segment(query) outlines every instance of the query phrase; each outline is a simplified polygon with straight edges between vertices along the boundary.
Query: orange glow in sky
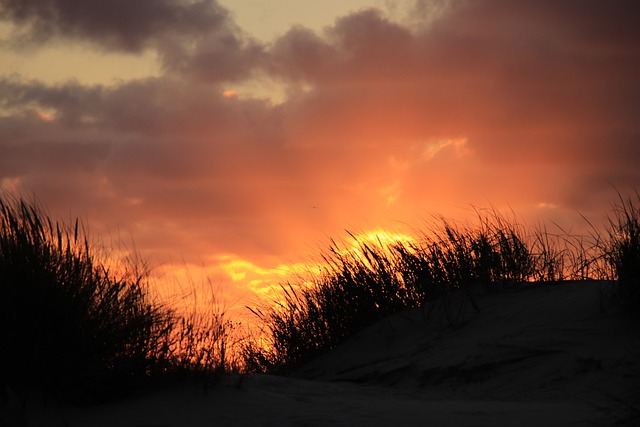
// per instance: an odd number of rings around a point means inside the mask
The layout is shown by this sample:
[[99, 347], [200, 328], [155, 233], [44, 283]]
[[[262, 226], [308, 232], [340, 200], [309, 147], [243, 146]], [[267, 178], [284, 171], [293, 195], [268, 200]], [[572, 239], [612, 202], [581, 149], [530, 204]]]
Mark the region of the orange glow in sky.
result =
[[88, 0], [78, 10], [47, 0], [48, 8], [29, 0], [4, 5], [0, 24], [0, 189], [35, 195], [56, 218], [83, 217], [94, 239], [131, 241], [168, 295], [193, 282], [207, 293], [212, 288], [237, 311], [273, 294], [280, 284], [316, 268], [317, 255], [330, 247], [332, 239], [349, 245], [349, 231], [362, 238], [387, 243], [396, 239], [407, 241], [432, 214], [461, 220], [474, 216], [474, 206], [514, 211], [530, 224], [542, 219], [576, 230], [580, 213], [598, 224], [615, 197], [614, 189], [640, 188], [640, 70], [639, 2], [542, 2], [534, 0], [438, 1], [337, 0], [209, 1], [166, 0], [160, 8], [147, 1], [132, 9], [128, 2], [114, 2], [114, 13], [106, 16]]

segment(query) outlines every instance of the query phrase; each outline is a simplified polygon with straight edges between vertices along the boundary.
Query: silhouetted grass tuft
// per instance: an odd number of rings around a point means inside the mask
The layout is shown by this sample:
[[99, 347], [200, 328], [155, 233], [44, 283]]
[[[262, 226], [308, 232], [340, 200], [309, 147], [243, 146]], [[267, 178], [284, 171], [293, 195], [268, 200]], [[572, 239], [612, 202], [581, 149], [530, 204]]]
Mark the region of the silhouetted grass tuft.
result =
[[35, 391], [61, 399], [80, 401], [89, 401], [114, 398], [128, 391], [160, 379], [202, 370], [211, 370], [224, 365], [214, 347], [224, 335], [225, 323], [216, 317], [204, 322], [202, 318], [178, 316], [168, 308], [151, 300], [148, 295], [148, 276], [143, 264], [132, 262], [127, 265], [115, 265], [108, 259], [100, 260], [77, 220], [68, 226], [51, 220], [35, 203], [9, 195], [0, 198], [0, 334], [2, 341], [0, 356], [0, 385], [22, 394]]
[[[480, 287], [490, 290], [493, 286], [511, 284], [532, 279], [535, 275], [536, 260], [525, 243], [524, 228], [494, 212], [479, 213], [480, 224], [477, 228], [458, 226], [442, 219], [417, 242], [398, 241], [389, 245], [368, 241], [353, 235], [355, 246], [344, 249], [333, 241], [328, 253], [323, 255], [324, 270], [308, 279], [311, 284], [283, 285], [282, 300], [276, 303], [275, 308], [252, 309], [262, 322], [268, 342], [261, 345], [250, 343], [245, 346], [245, 358], [249, 369], [265, 372], [280, 372], [289, 370], [334, 347], [348, 337], [390, 314], [431, 302], [456, 291]], [[472, 295], [467, 293], [473, 306]]]
[[286, 372], [341, 343], [348, 337], [388, 315], [413, 307], [443, 303], [449, 324], [454, 325], [459, 317], [445, 308], [449, 295], [459, 290], [476, 310], [472, 289], [483, 289], [488, 292], [497, 287], [512, 286], [525, 282], [556, 283], [565, 280], [616, 279], [616, 297], [629, 313], [639, 313], [640, 240], [640, 195], [637, 200], [620, 198], [620, 203], [614, 206], [614, 215], [605, 234], [594, 228], [590, 236], [575, 236], [560, 229], [558, 234], [551, 234], [544, 225], [532, 231], [493, 210], [478, 212], [478, 222], [472, 225], [459, 225], [441, 218], [415, 241], [397, 241], [388, 245], [351, 235], [356, 243], [353, 247], [342, 248], [333, 240], [328, 252], [322, 256], [324, 266], [321, 272], [297, 283], [283, 285], [281, 297], [274, 305], [251, 309], [263, 326], [262, 342], [248, 341], [243, 348], [247, 369], [262, 372]]
[[613, 205], [613, 215], [609, 217], [609, 221], [606, 231], [608, 238], [603, 244], [604, 258], [610, 267], [617, 282], [614, 288], [614, 296], [616, 300], [626, 312], [635, 317], [640, 317], [640, 194], [636, 192], [635, 199], [631, 197], [625, 198], [619, 193], [618, 203]]

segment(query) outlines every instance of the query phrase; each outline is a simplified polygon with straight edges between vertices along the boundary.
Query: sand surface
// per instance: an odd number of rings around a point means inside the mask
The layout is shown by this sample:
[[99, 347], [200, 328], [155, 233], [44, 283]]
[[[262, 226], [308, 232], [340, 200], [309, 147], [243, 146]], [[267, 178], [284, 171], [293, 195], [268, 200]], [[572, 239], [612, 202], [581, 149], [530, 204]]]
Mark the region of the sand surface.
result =
[[610, 284], [600, 282], [581, 282], [557, 285], [525, 286], [493, 293], [474, 294], [472, 298], [479, 311], [474, 308], [468, 296], [458, 295], [428, 309], [414, 309], [382, 320], [331, 352], [307, 364], [288, 378], [263, 375], [227, 376], [205, 393], [202, 387], [184, 386], [132, 398], [122, 402], [82, 408], [45, 406], [31, 401], [28, 408], [29, 426], [121, 426], [126, 427], [241, 426], [582, 426], [612, 425], [626, 414], [625, 405], [632, 402], [640, 364], [638, 330], [611, 304], [602, 302], [601, 294]]

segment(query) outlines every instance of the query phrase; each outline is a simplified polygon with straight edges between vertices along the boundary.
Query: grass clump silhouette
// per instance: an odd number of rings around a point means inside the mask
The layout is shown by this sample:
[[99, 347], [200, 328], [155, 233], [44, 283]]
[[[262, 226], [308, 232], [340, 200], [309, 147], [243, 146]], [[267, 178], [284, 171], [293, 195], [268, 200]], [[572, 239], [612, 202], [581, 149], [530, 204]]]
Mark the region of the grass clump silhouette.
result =
[[[619, 193], [617, 202], [612, 205], [612, 212], [605, 227], [604, 239], [598, 234], [598, 247], [600, 254], [609, 270], [611, 276], [615, 281], [614, 286], [606, 296], [623, 309], [633, 323], [636, 341], [635, 345], [640, 346], [640, 337], [638, 321], [640, 321], [640, 193], [636, 192], [635, 197], [631, 196], [626, 197]], [[640, 386], [636, 386], [628, 396], [609, 396], [612, 401], [611, 410], [616, 425], [633, 426], [640, 422]], [[636, 377], [640, 374], [637, 367], [629, 372], [630, 376]], [[636, 359], [640, 361], [640, 353], [633, 354]]]
[[210, 371], [220, 367], [220, 358], [212, 350], [223, 335], [227, 324], [216, 318], [205, 321], [195, 316], [178, 316], [168, 308], [151, 300], [148, 293], [148, 274], [140, 261], [116, 265], [108, 259], [101, 259], [77, 220], [68, 225], [52, 221], [37, 204], [11, 195], [0, 196], [0, 334], [2, 341], [0, 356], [0, 385], [22, 395], [35, 391], [59, 399], [79, 402], [115, 398], [128, 391], [157, 380], [187, 373]]
[[464, 300], [475, 308], [472, 289], [491, 290], [498, 287], [511, 286], [526, 282], [555, 283], [566, 280], [606, 279], [615, 281], [613, 296], [627, 313], [638, 315], [640, 303], [640, 197], [636, 200], [620, 198], [604, 234], [594, 228], [591, 236], [578, 236], [567, 233], [552, 234], [542, 225], [532, 231], [494, 210], [477, 211], [478, 221], [473, 225], [460, 225], [441, 219], [429, 227], [417, 241], [399, 241], [386, 245], [352, 236], [356, 245], [343, 250], [333, 240], [328, 253], [322, 254], [323, 266], [321, 272], [302, 279], [300, 283], [283, 285], [281, 298], [271, 307], [251, 309], [263, 327], [262, 342], [249, 341], [244, 344], [243, 353], [247, 369], [259, 372], [285, 373], [338, 345], [348, 337], [388, 315], [413, 307], [441, 304], [448, 322], [453, 327], [461, 313], [454, 313], [448, 300], [453, 293], [460, 292]]
[[[339, 344], [346, 338], [388, 315], [435, 301], [456, 291], [466, 291], [476, 287], [489, 288], [533, 279], [538, 269], [536, 256], [525, 243], [524, 229], [513, 221], [509, 221], [495, 211], [488, 214], [479, 213], [480, 225], [476, 227], [461, 227], [442, 219], [416, 242], [397, 241], [389, 245], [364, 240], [352, 235], [356, 244], [345, 250], [333, 241], [328, 253], [322, 256], [324, 266], [320, 274], [312, 275], [306, 284], [283, 286], [283, 298], [273, 308], [252, 308], [262, 323], [267, 342], [262, 345], [250, 341], [244, 348], [245, 361], [248, 369], [261, 372], [286, 372]], [[448, 311], [450, 322], [455, 322], [455, 315]], [[471, 305], [475, 305], [471, 293], [467, 293]]]
[[602, 249], [606, 263], [612, 271], [612, 276], [617, 280], [613, 296], [625, 311], [636, 318], [640, 317], [640, 193], [636, 193], [635, 200], [630, 196], [626, 198], [619, 194], [618, 203], [613, 205], [613, 215], [609, 217], [609, 221], [606, 227], [607, 238], [602, 245]]

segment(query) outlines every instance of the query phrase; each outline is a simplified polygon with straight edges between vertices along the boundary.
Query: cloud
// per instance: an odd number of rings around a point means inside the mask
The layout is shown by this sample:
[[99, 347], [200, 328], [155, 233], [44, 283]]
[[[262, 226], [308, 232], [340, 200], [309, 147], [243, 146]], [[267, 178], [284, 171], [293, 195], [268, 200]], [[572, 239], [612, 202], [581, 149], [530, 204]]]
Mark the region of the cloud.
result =
[[325, 79], [330, 75], [336, 59], [336, 51], [328, 42], [309, 29], [299, 26], [292, 28], [283, 36], [278, 39], [270, 49], [266, 65], [267, 69], [274, 77], [290, 81], [302, 80], [311, 82]]
[[[303, 129], [298, 136], [326, 141], [348, 141], [351, 146], [374, 147], [361, 164], [381, 153], [412, 157], [414, 141], [464, 136], [476, 157], [475, 161], [501, 168], [519, 161], [536, 175], [546, 168], [565, 168], [565, 180], [571, 175], [582, 176], [573, 183], [586, 192], [588, 185], [577, 183], [590, 176], [621, 178], [620, 167], [628, 171], [623, 182], [638, 182], [629, 162], [638, 160], [637, 146], [640, 130], [634, 117], [640, 110], [640, 84], [635, 76], [640, 70], [640, 60], [637, 55], [639, 32], [630, 17], [637, 13], [638, 6], [628, 1], [605, 6], [598, 2], [564, 2], [550, 6], [528, 1], [496, 1], [492, 2], [453, 2], [447, 12], [428, 26], [410, 30], [373, 11], [361, 12], [339, 19], [323, 39], [307, 31], [292, 31], [277, 42], [275, 52], [284, 69], [295, 70], [295, 78], [314, 82], [315, 91], [295, 103], [294, 121]], [[296, 52], [310, 52], [309, 64], [296, 62], [306, 57]], [[281, 46], [301, 46], [286, 50]]]
[[263, 46], [256, 41], [243, 36], [239, 31], [225, 27], [220, 30], [210, 31], [203, 37], [184, 43], [177, 43], [173, 40], [161, 40], [158, 45], [158, 51], [165, 70], [169, 72], [176, 73], [184, 77], [191, 78], [210, 83], [236, 81], [241, 81], [251, 76], [253, 71], [258, 68], [263, 56]]
[[448, 148], [453, 148], [457, 156], [462, 156], [471, 154], [465, 150], [467, 142], [467, 138], [455, 138], [451, 139], [432, 140], [425, 144], [424, 153], [424, 157], [428, 160], [432, 160], [440, 152]]
[[149, 49], [156, 51], [165, 70], [211, 82], [225, 80], [230, 81], [243, 78], [260, 56], [262, 48], [257, 42], [245, 36], [233, 21], [227, 10], [214, 0], [196, 0], [192, 1], [164, 0], [0, 0], [0, 19], [13, 25], [13, 31], [8, 40], [17, 49], [46, 46], [56, 42], [66, 42], [90, 44], [108, 52], [119, 52], [139, 54]]
[[[267, 46], [250, 41], [234, 28], [224, 11], [214, 2], [158, 2], [158, 10], [149, 11], [148, 22], [135, 30], [112, 21], [109, 31], [88, 28], [90, 11], [83, 5], [72, 18], [65, 2], [16, 3], [9, 3], [13, 21], [42, 25], [44, 5], [55, 10], [52, 35], [85, 38], [106, 48], [134, 51], [155, 45], [165, 66], [165, 75], [108, 86], [86, 86], [72, 82], [56, 85], [6, 78], [0, 81], [0, 183], [33, 191], [57, 212], [86, 214], [99, 229], [129, 228], [138, 248], [160, 260], [183, 257], [193, 263], [222, 254], [260, 269], [280, 264], [348, 229], [358, 232], [410, 221], [437, 211], [449, 215], [461, 206], [494, 204], [538, 211], [542, 202], [557, 212], [601, 213], [608, 208], [612, 182], [622, 188], [640, 184], [640, 122], [640, 58], [635, 3], [502, 1], [453, 2], [427, 25], [404, 25], [369, 9], [340, 18], [322, 34], [297, 26]], [[308, 85], [309, 91], [294, 91], [278, 106], [249, 96], [235, 96], [222, 81], [247, 79], [261, 73], [289, 88]], [[166, 23], [167, 32], [155, 30]]]
[[0, 7], [6, 20], [20, 27], [15, 36], [27, 41], [45, 42], [56, 37], [61, 37], [93, 42], [105, 48], [134, 52], [139, 52], [146, 48], [156, 40], [169, 36], [184, 37], [196, 37], [227, 24], [229, 14], [217, 2], [210, 0], [200, 0], [192, 2], [181, 2], [174, 0], [138, 0], [133, 2], [125, 0], [1, 0]]
[[[212, 249], [240, 252], [253, 244], [278, 251], [288, 237], [274, 239], [271, 234], [274, 229], [285, 233], [285, 224], [277, 213], [296, 203], [287, 193], [296, 191], [296, 185], [288, 182], [292, 169], [290, 155], [284, 148], [277, 110], [272, 109], [263, 101], [228, 98], [218, 88], [167, 78], [132, 82], [113, 87], [83, 87], [73, 84], [46, 86], [33, 82], [2, 81], [0, 85], [8, 95], [4, 106], [12, 112], [0, 120], [4, 135], [0, 143], [0, 179], [19, 180], [24, 189], [46, 196], [49, 205], [57, 211], [64, 211], [75, 205], [100, 225], [120, 222], [141, 228], [144, 235], [141, 247], [162, 240], [146, 233], [166, 235], [164, 248], [176, 244], [191, 253], [199, 247], [204, 255]], [[34, 114], [26, 114], [37, 106], [55, 109], [56, 120], [44, 121]]]

